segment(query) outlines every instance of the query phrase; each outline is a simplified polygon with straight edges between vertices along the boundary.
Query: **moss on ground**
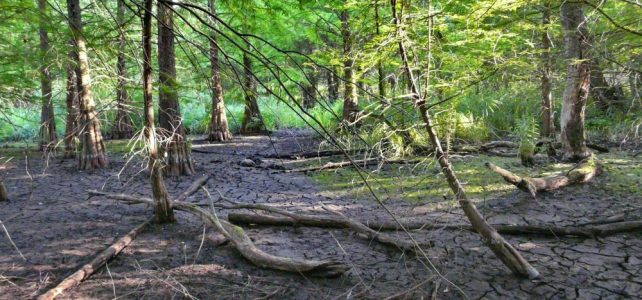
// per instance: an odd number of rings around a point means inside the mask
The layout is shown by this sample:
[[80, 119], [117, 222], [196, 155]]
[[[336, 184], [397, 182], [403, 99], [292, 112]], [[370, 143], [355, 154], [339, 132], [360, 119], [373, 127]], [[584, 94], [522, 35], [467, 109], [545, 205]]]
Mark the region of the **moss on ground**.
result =
[[[379, 170], [364, 173], [370, 185], [378, 196], [383, 200], [395, 199], [421, 203], [457, 204], [452, 201], [453, 195], [434, 160], [429, 159], [419, 164], [410, 166], [402, 165], [388, 165]], [[532, 168], [526, 168], [521, 165], [518, 158], [508, 158], [480, 155], [453, 162], [454, 170], [465, 189], [469, 198], [479, 201], [515, 191], [515, 187], [507, 183], [498, 175], [487, 169], [483, 164], [490, 162], [507, 169], [521, 176], [532, 177], [559, 175], [569, 171], [575, 165], [560, 163], [552, 163]], [[623, 152], [598, 155], [600, 162], [603, 166], [603, 172], [598, 177], [595, 186], [610, 194], [635, 194], [642, 195], [642, 158], [634, 158]], [[344, 169], [315, 172], [309, 174], [315, 182], [326, 188], [328, 193], [354, 199], [371, 199], [371, 195], [366, 186], [353, 168], [342, 168]]]

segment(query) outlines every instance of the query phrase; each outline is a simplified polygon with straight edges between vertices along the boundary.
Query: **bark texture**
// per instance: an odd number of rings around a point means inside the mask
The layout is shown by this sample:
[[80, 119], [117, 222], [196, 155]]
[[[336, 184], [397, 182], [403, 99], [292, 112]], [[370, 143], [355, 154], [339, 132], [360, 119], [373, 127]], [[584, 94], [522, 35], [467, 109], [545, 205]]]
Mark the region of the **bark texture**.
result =
[[190, 175], [194, 174], [194, 169], [182, 119], [179, 102], [176, 78], [174, 39], [173, 13], [170, 6], [172, 4], [166, 4], [158, 1], [158, 52], [159, 74], [159, 123], [162, 130], [163, 137], [162, 150], [165, 160], [164, 173], [171, 176]]
[[118, 40], [119, 49], [117, 59], [117, 74], [118, 78], [117, 83], [116, 97], [117, 109], [116, 119], [112, 129], [112, 138], [117, 139], [130, 139], [133, 135], [133, 127], [131, 118], [128, 111], [129, 107], [129, 96], [126, 89], [127, 83], [127, 73], [125, 53], [124, 50], [126, 46], [125, 33], [125, 8], [123, 0], [117, 0], [117, 14], [116, 16], [119, 29], [119, 42]]
[[343, 41], [343, 56], [344, 64], [343, 69], [345, 82], [344, 85], [343, 120], [349, 124], [353, 124], [357, 119], [359, 114], [358, 101], [354, 71], [355, 71], [355, 61], [353, 57], [353, 40], [354, 38], [350, 26], [350, 16], [348, 10], [344, 10], [340, 13], [341, 27], [341, 34]]
[[[66, 70], [67, 74], [66, 87], [66, 105], [67, 113], [65, 129], [64, 143], [65, 145], [64, 158], [74, 158], [76, 154], [76, 143], [78, 123], [78, 105], [80, 92], [79, 91], [77, 75], [79, 72], [73, 64], [77, 55], [73, 47], [69, 54], [70, 63]], [[73, 45], [73, 41], [69, 42]]]
[[[208, 139], [210, 141], [226, 141], [231, 139], [225, 108], [220, 70], [219, 51], [216, 34], [213, 29], [210, 35], [210, 61], [211, 67], [212, 101], [212, 108]], [[209, 11], [211, 12], [210, 21], [212, 26], [216, 26], [217, 22], [214, 17], [216, 14], [215, 0], [208, 0]]]
[[404, 72], [406, 73], [411, 85], [411, 91], [434, 149], [434, 152], [446, 180], [475, 231], [480, 234], [484, 242], [493, 252], [514, 274], [532, 279], [533, 278], [539, 277], [539, 272], [526, 261], [517, 250], [500, 235], [483, 217], [476, 207], [467, 197], [463, 187], [457, 178], [454, 171], [443, 150], [439, 139], [434, 129], [432, 118], [429, 112], [424, 98], [421, 94], [416, 84], [413, 72], [410, 67], [409, 61], [405, 47], [402, 33], [403, 27], [401, 22], [402, 18], [397, 12], [397, 0], [391, 0], [391, 5], [399, 51], [403, 64]]
[[56, 126], [55, 127], [54, 109], [52, 99], [52, 76], [49, 68], [50, 64], [50, 45], [48, 36], [47, 25], [46, 0], [38, 0], [39, 20], [40, 59], [41, 57], [40, 68], [41, 94], [42, 100], [41, 109], [39, 150], [46, 151], [55, 150], [57, 141]]
[[77, 84], [80, 90], [79, 103], [79, 123], [78, 136], [80, 140], [79, 169], [96, 169], [108, 167], [108, 161], [105, 152], [105, 147], [98, 117], [92, 93], [90, 72], [86, 42], [84, 37], [81, 16], [81, 10], [79, 0], [68, 0], [67, 4], [70, 26], [76, 50], [77, 74]]
[[[244, 116], [241, 128], [241, 133], [248, 134], [253, 134], [262, 133], [266, 131], [263, 120], [257, 101], [257, 97], [256, 84], [253, 71], [253, 66], [252, 61], [248, 53], [244, 50], [243, 55], [244, 81], [245, 105]], [[247, 51], [252, 51], [249, 42], [246, 42], [248, 47]]]
[[542, 24], [544, 28], [542, 35], [542, 73], [541, 77], [542, 99], [541, 107], [542, 119], [542, 126], [541, 135], [544, 137], [551, 137], [555, 135], [554, 114], [554, 109], [552, 95], [552, 84], [551, 79], [552, 69], [552, 64], [551, 49], [552, 43], [549, 30], [551, 14], [550, 2], [546, 2], [543, 12]]
[[584, 16], [581, 3], [565, 2], [561, 7], [561, 19], [564, 31], [564, 39], [566, 47], [566, 57], [568, 61], [568, 69], [560, 122], [561, 136], [561, 141], [563, 145], [563, 159], [571, 161], [579, 161], [588, 157], [590, 153], [586, 147], [584, 123], [585, 117], [585, 109], [590, 87], [590, 81], [589, 58], [587, 54], [588, 47], [586, 18]]
[[337, 75], [338, 71], [333, 68], [330, 72], [330, 70], [326, 71], [326, 82], [328, 90], [328, 95], [329, 101], [333, 102], [337, 100], [339, 97], [339, 92], [340, 80]]
[[145, 0], [144, 6], [143, 27], [142, 35], [143, 45], [143, 73], [144, 95], [145, 125], [145, 136], [148, 148], [149, 162], [148, 167], [151, 173], [150, 174], [156, 222], [161, 223], [175, 222], [175, 218], [173, 210], [171, 206], [169, 196], [163, 179], [162, 168], [162, 163], [158, 156], [158, 152], [154, 120], [154, 113], [152, 93], [153, 89], [152, 84], [152, 75], [151, 56], [152, 52], [151, 45], [152, 33], [151, 29], [152, 23], [152, 18], [153, 0]]

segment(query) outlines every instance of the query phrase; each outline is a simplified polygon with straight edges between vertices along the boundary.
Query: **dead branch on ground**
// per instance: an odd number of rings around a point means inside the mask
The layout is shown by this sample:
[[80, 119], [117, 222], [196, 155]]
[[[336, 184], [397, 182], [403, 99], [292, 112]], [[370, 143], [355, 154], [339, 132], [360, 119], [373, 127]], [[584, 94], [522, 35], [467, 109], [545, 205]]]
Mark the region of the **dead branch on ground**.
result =
[[66, 290], [75, 286], [90, 276], [103, 266], [104, 264], [117, 255], [134, 240], [137, 235], [149, 224], [153, 222], [153, 218], [146, 221], [132, 230], [109, 247], [101, 252], [93, 259], [71, 275], [62, 280], [58, 285], [38, 297], [38, 300], [50, 300], [55, 298]]

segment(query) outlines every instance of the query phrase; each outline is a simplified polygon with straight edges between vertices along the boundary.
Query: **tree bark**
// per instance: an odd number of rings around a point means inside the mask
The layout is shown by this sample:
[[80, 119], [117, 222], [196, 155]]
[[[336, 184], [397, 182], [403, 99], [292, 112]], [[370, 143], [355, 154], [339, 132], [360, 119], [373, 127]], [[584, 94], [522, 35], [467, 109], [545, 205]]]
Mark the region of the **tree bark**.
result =
[[[386, 97], [385, 80], [385, 76], [383, 66], [381, 60], [377, 61], [377, 70], [378, 80], [377, 84], [379, 97], [384, 98]], [[379, 1], [375, 0], [375, 30], [376, 36], [380, 36], [380, 22], [379, 5]]]
[[66, 106], [67, 112], [64, 141], [65, 147], [64, 158], [74, 158], [76, 154], [76, 141], [78, 125], [78, 111], [79, 93], [80, 95], [78, 84], [77, 73], [79, 73], [77, 66], [73, 65], [77, 56], [76, 51], [73, 47], [73, 40], [69, 42], [72, 46], [72, 49], [69, 54], [70, 63], [67, 67], [66, 96]]
[[317, 98], [317, 93], [318, 77], [315, 70], [309, 70], [307, 75], [309, 82], [307, 81], [303, 83], [301, 89], [303, 102], [302, 100], [302, 106], [307, 109], [313, 108], [316, 104]]
[[49, 69], [50, 61], [50, 45], [46, 25], [47, 21], [46, 4], [46, 0], [38, 0], [39, 18], [40, 59], [41, 57], [40, 68], [41, 91], [42, 103], [41, 109], [40, 138], [39, 147], [40, 151], [46, 151], [55, 150], [57, 141], [56, 126], [55, 127], [54, 109], [52, 99], [52, 77]]
[[[213, 29], [210, 35], [210, 52], [212, 95], [212, 109], [208, 140], [211, 141], [226, 141], [231, 139], [231, 136], [226, 115], [221, 77], [220, 72], [219, 49], [216, 34]], [[211, 12], [210, 21], [212, 26], [216, 26], [217, 22], [213, 16], [216, 14], [215, 0], [208, 0], [209, 11]]]
[[78, 66], [77, 71], [77, 84], [80, 90], [79, 103], [79, 134], [80, 144], [79, 169], [96, 169], [108, 167], [108, 160], [105, 152], [105, 148], [98, 117], [91, 89], [91, 80], [86, 41], [84, 37], [81, 16], [81, 10], [79, 0], [68, 0], [67, 5], [70, 25], [76, 51], [76, 55], [75, 60]]
[[165, 223], [174, 222], [175, 218], [173, 210], [171, 206], [169, 197], [162, 175], [162, 163], [158, 156], [158, 152], [154, 120], [154, 113], [152, 93], [153, 89], [152, 84], [152, 71], [151, 60], [152, 50], [151, 45], [152, 33], [151, 29], [152, 23], [152, 18], [153, 0], [145, 0], [144, 4], [143, 29], [142, 33], [143, 47], [143, 71], [145, 122], [145, 136], [148, 148], [149, 162], [148, 167], [151, 173], [151, 182], [153, 198], [155, 206], [155, 218], [158, 223]]
[[549, 30], [551, 13], [550, 2], [547, 1], [543, 10], [543, 18], [542, 23], [543, 27], [542, 38], [542, 74], [541, 78], [542, 92], [542, 101], [541, 105], [542, 121], [542, 128], [541, 135], [544, 137], [552, 137], [555, 135], [554, 114], [554, 109], [552, 95], [552, 83], [551, 81], [552, 67], [551, 48], [552, 44]]
[[533, 267], [491, 226], [486, 221], [474, 205], [467, 197], [462, 185], [458, 180], [442, 148], [438, 137], [434, 129], [432, 118], [426, 105], [426, 101], [416, 84], [414, 76], [410, 66], [403, 39], [401, 17], [397, 13], [397, 0], [391, 0], [392, 13], [395, 24], [396, 36], [398, 40], [399, 53], [402, 59], [404, 71], [410, 81], [412, 94], [421, 116], [434, 149], [434, 152], [442, 171], [450, 187], [472, 226], [482, 237], [485, 243], [506, 266], [511, 269], [513, 273], [523, 277], [534, 278], [539, 277], [539, 272]]
[[637, 108], [642, 107], [641, 99], [638, 85], [639, 79], [639, 74], [635, 72], [631, 72], [631, 74], [629, 74], [629, 80], [631, 95], [631, 102], [629, 107], [629, 111], [633, 110]]
[[117, 139], [130, 139], [133, 135], [133, 125], [128, 110], [129, 102], [129, 96], [126, 89], [127, 81], [127, 73], [125, 53], [124, 50], [126, 46], [125, 27], [125, 7], [123, 1], [125, 0], [117, 0], [117, 14], [116, 16], [119, 29], [119, 38], [118, 42], [119, 48], [117, 58], [117, 76], [118, 76], [116, 93], [117, 111], [115, 123], [112, 129], [112, 138]]
[[590, 87], [590, 76], [588, 51], [587, 21], [584, 16], [581, 3], [566, 2], [561, 7], [561, 19], [564, 31], [564, 38], [566, 46], [566, 57], [568, 61], [568, 70], [560, 123], [561, 133], [561, 141], [563, 145], [563, 159], [571, 161], [579, 161], [588, 157], [590, 153], [586, 146], [584, 125], [585, 113], [585, 109]]
[[341, 25], [341, 33], [343, 41], [344, 79], [345, 80], [344, 87], [343, 117], [343, 121], [349, 124], [353, 124], [357, 119], [359, 114], [357, 93], [355, 85], [356, 83], [354, 73], [355, 61], [353, 58], [353, 35], [350, 26], [350, 16], [348, 10], [343, 10], [340, 15]]
[[158, 53], [159, 75], [159, 122], [163, 135], [162, 152], [165, 159], [164, 173], [171, 176], [190, 175], [194, 174], [194, 169], [189, 148], [187, 142], [184, 125], [183, 125], [178, 96], [178, 88], [176, 80], [176, 62], [174, 44], [174, 39], [173, 14], [170, 4], [163, 3], [158, 1]]
[[[265, 124], [263, 124], [263, 119], [257, 101], [257, 96], [256, 85], [253, 72], [253, 66], [252, 61], [248, 53], [244, 51], [243, 54], [244, 81], [245, 103], [244, 117], [241, 128], [241, 133], [250, 134], [262, 133], [266, 131]], [[246, 42], [248, 47], [247, 51], [251, 51], [250, 43]]]
[[333, 102], [337, 100], [339, 97], [339, 90], [340, 80], [338, 77], [337, 73], [338, 71], [333, 68], [330, 70], [326, 71], [326, 75], [327, 77], [326, 79], [328, 91], [328, 95], [329, 101]]

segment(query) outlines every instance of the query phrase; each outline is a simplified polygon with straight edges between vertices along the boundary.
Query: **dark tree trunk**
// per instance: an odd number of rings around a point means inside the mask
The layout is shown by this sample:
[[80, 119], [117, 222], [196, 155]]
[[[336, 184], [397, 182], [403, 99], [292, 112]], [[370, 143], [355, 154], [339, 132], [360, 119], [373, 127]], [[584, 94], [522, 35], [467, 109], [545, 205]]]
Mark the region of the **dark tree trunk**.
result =
[[[380, 59], [377, 63], [378, 86], [378, 91], [379, 97], [384, 98], [386, 97], [385, 82], [385, 77], [384, 70]], [[379, 5], [378, 0], [375, 0], [375, 27], [376, 35], [379, 36], [380, 34], [380, 24]]]
[[156, 221], [159, 223], [175, 222], [175, 217], [165, 185], [162, 173], [162, 162], [159, 158], [156, 137], [154, 121], [154, 113], [152, 93], [153, 92], [152, 81], [152, 69], [151, 62], [152, 48], [151, 44], [152, 34], [152, 18], [153, 0], [145, 0], [144, 5], [143, 30], [142, 34], [143, 40], [143, 72], [144, 94], [145, 128], [145, 134], [149, 155], [149, 169], [151, 173], [151, 182], [153, 197], [155, 204], [155, 209]]
[[[67, 68], [66, 97], [66, 105], [67, 113], [64, 142], [65, 146], [64, 158], [74, 158], [76, 153], [76, 142], [78, 119], [78, 114], [79, 90], [77, 76], [78, 71], [76, 66], [72, 65], [72, 64], [77, 56], [73, 47], [69, 54], [70, 64]], [[69, 43], [73, 46], [73, 40]]]
[[355, 68], [355, 62], [353, 58], [353, 35], [350, 26], [350, 18], [348, 10], [343, 10], [340, 15], [341, 23], [341, 33], [343, 41], [344, 78], [345, 79], [344, 90], [343, 121], [349, 124], [356, 122], [359, 113], [357, 93], [355, 85], [356, 83], [354, 74]]
[[117, 110], [115, 123], [112, 129], [112, 138], [117, 139], [130, 139], [133, 135], [133, 128], [132, 121], [128, 113], [129, 97], [126, 87], [127, 81], [127, 72], [125, 54], [124, 50], [126, 46], [125, 33], [125, 8], [123, 0], [117, 0], [117, 21], [119, 28], [119, 47], [117, 61], [117, 69], [118, 81], [116, 94]]
[[163, 153], [166, 159], [166, 164], [164, 168], [165, 174], [174, 176], [187, 175], [192, 175], [194, 172], [190, 150], [188, 146], [179, 105], [176, 77], [173, 20], [173, 13], [169, 4], [158, 2], [158, 52], [159, 74], [159, 121], [163, 134], [165, 140], [162, 144]]
[[608, 83], [600, 66], [599, 61], [596, 56], [597, 54], [593, 53], [591, 58], [589, 67], [590, 69], [590, 94], [593, 99], [601, 110], [605, 111], [610, 108], [619, 106], [620, 96], [617, 87], [612, 86]]
[[[231, 139], [231, 135], [229, 129], [226, 114], [220, 73], [219, 52], [218, 44], [216, 38], [216, 34], [213, 29], [210, 35], [210, 52], [212, 95], [212, 110], [209, 131], [209, 141], [226, 141]], [[209, 10], [212, 15], [216, 15], [215, 0], [209, 0], [208, 2]], [[217, 22], [214, 17], [210, 17], [211, 25], [216, 26]]]
[[551, 48], [552, 44], [549, 30], [551, 13], [550, 3], [547, 2], [543, 10], [543, 17], [542, 24], [544, 28], [542, 34], [542, 74], [541, 78], [542, 98], [541, 108], [542, 118], [542, 126], [541, 135], [544, 137], [551, 137], [555, 135], [554, 114], [554, 109], [552, 95], [552, 84], [551, 79], [552, 67]]
[[301, 89], [302, 95], [302, 106], [307, 109], [313, 108], [316, 104], [317, 98], [317, 93], [318, 77], [315, 70], [310, 70], [307, 75], [309, 81], [306, 80], [302, 85]]
[[[261, 113], [257, 101], [257, 94], [255, 81], [253, 73], [253, 67], [251, 59], [247, 52], [243, 52], [244, 81], [245, 105], [244, 116], [241, 129], [241, 133], [249, 134], [262, 133], [266, 131]], [[251, 51], [250, 45], [248, 41], [248, 51]]]
[[442, 171], [451, 189], [475, 231], [479, 233], [486, 244], [502, 262], [516, 274], [522, 276], [530, 278], [535, 278], [539, 276], [538, 271], [534, 268], [487, 222], [479, 212], [474, 204], [467, 197], [463, 187], [457, 178], [443, 150], [439, 139], [436, 134], [431, 116], [426, 105], [426, 101], [415, 82], [403, 40], [403, 28], [401, 22], [402, 17], [397, 14], [397, 0], [391, 0], [392, 10], [392, 14], [394, 19], [399, 51], [403, 64], [404, 71], [410, 80], [411, 84], [411, 91], [416, 104], [424, 122], [426, 130], [432, 143], [434, 152]]
[[79, 0], [68, 0], [67, 2], [70, 26], [73, 37], [77, 55], [76, 60], [78, 66], [77, 81], [80, 90], [79, 103], [79, 131], [78, 135], [80, 140], [79, 169], [93, 169], [104, 168], [108, 166], [108, 161], [105, 151], [104, 143], [96, 110], [91, 88], [91, 81], [86, 42], [83, 33]]
[[55, 150], [57, 141], [54, 113], [54, 109], [52, 99], [52, 77], [49, 70], [50, 60], [50, 47], [46, 23], [47, 18], [46, 9], [46, 0], [38, 0], [39, 14], [40, 14], [39, 31], [41, 59], [40, 66], [41, 93], [42, 99], [39, 150], [46, 151]]
[[326, 78], [328, 90], [328, 93], [329, 101], [335, 102], [339, 97], [339, 90], [340, 80], [337, 75], [338, 71], [333, 68], [332, 71], [326, 71]]
[[582, 4], [566, 2], [561, 7], [561, 19], [564, 31], [564, 38], [566, 46], [566, 57], [568, 61], [568, 71], [564, 96], [560, 123], [561, 133], [561, 141], [563, 145], [563, 156], [566, 160], [575, 161], [581, 160], [591, 155], [586, 146], [584, 125], [585, 113], [585, 109], [590, 87], [590, 82], [589, 59], [587, 51], [588, 47], [586, 18], [584, 16], [582, 9]]

